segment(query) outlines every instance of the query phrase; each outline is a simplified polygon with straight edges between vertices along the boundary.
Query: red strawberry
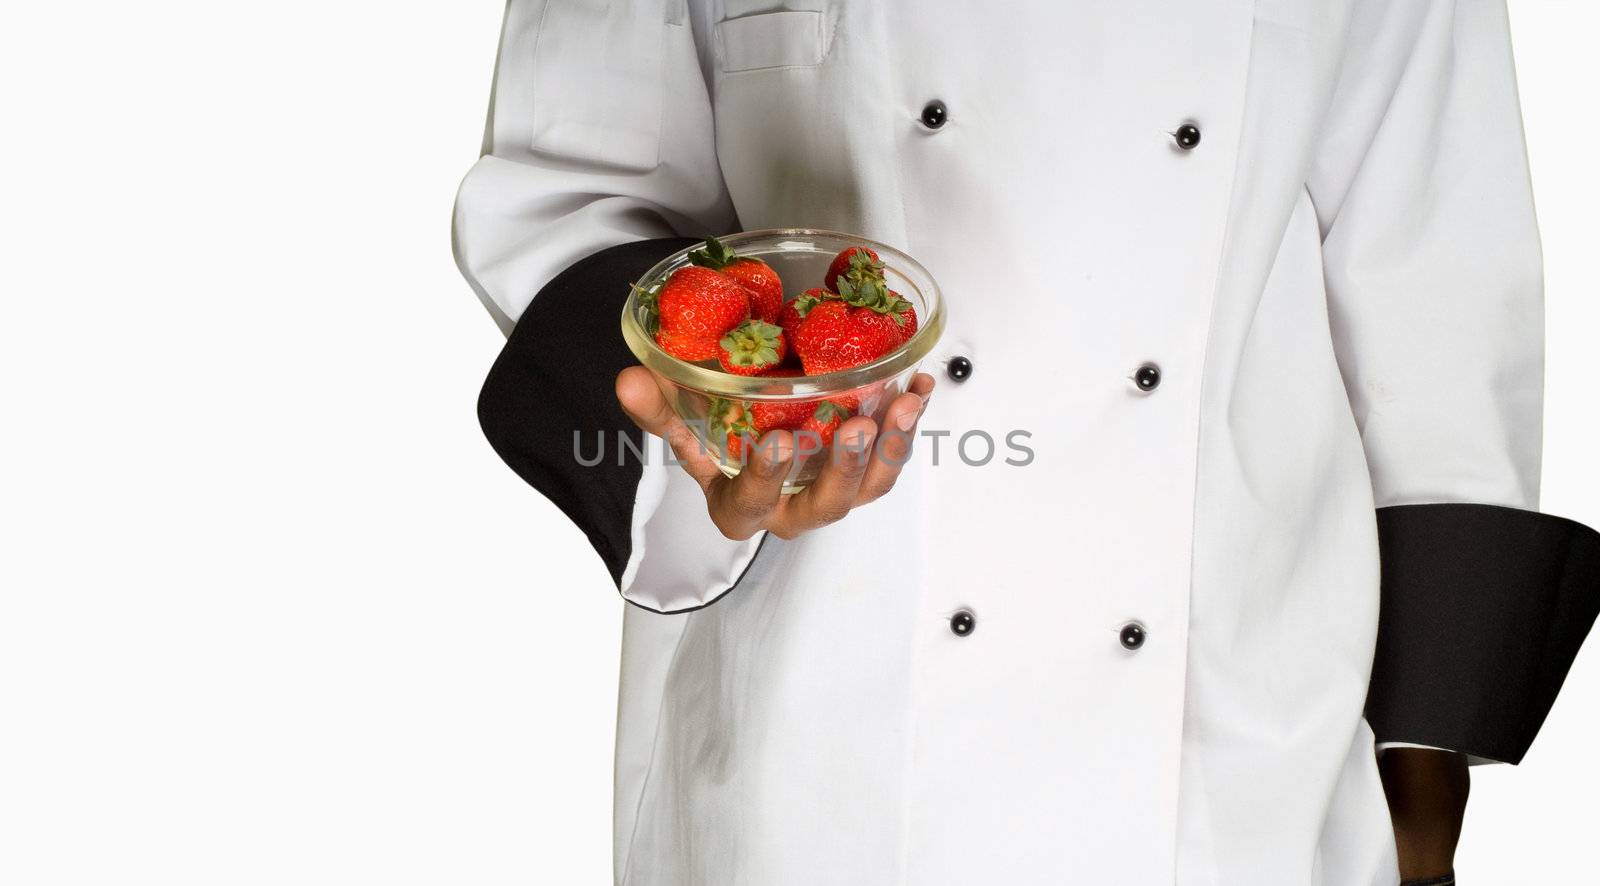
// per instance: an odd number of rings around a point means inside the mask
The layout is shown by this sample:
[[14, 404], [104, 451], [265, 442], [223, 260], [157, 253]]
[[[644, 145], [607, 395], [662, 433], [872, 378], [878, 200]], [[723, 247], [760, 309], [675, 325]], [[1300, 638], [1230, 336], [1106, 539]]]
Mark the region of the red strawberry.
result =
[[750, 310], [750, 293], [735, 281], [715, 271], [693, 266], [685, 266], [676, 271], [657, 288], [640, 292], [639, 297], [645, 307], [652, 331], [658, 332], [658, 343], [664, 336], [683, 352], [700, 352], [709, 344], [710, 355], [701, 359], [714, 358], [717, 341], [732, 328], [748, 318]]
[[831, 291], [838, 292], [838, 280], [853, 270], [866, 274], [875, 273], [881, 278], [883, 266], [876, 252], [864, 246], [848, 247], [836, 255], [825, 274], [824, 286]]
[[[796, 402], [778, 401], [758, 401], [752, 407], [755, 417], [755, 424], [763, 431], [776, 428], [797, 429], [811, 416], [818, 404], [814, 399]], [[847, 416], [859, 410], [860, 396], [857, 392], [831, 394], [830, 399], [836, 407], [845, 410]], [[785, 365], [759, 373], [763, 377], [801, 377], [805, 373], [797, 366]]]
[[747, 428], [731, 428], [727, 430], [726, 451], [727, 457], [730, 462], [742, 464], [746, 461], [745, 449], [747, 445], [754, 446], [759, 436]]
[[728, 461], [743, 463], [747, 441], [753, 443], [759, 436], [751, 421], [750, 412], [742, 402], [718, 398], [711, 401], [707, 417], [707, 439], [721, 444]]
[[825, 400], [821, 402], [800, 427], [800, 431], [816, 434], [822, 448], [830, 445], [838, 428], [849, 415], [848, 409], [834, 402]]
[[751, 317], [770, 323], [776, 322], [783, 307], [783, 285], [776, 271], [762, 260], [750, 257], [741, 257], [715, 238], [707, 237], [706, 248], [689, 253], [690, 261], [695, 265], [717, 271], [737, 281], [750, 292]]
[[777, 322], [792, 345], [795, 333], [806, 314], [811, 308], [825, 299], [837, 298], [834, 294], [823, 288], [813, 288], [807, 290], [785, 305]]
[[[817, 400], [743, 401], [720, 399], [712, 400], [707, 419], [709, 439], [719, 444], [730, 462], [742, 462], [767, 433], [776, 430], [798, 431], [815, 417], [819, 408]], [[824, 418], [810, 428], [820, 436], [826, 431], [827, 439], [831, 439], [832, 429], [825, 428], [828, 422]]]
[[890, 290], [888, 294], [903, 304], [903, 309], [898, 310], [900, 321], [902, 342], [908, 341], [914, 336], [918, 329], [918, 317], [913, 306], [898, 293]]
[[816, 407], [816, 400], [804, 401], [754, 401], [751, 405], [751, 425], [760, 434], [775, 430], [797, 430], [811, 416]]
[[874, 251], [863, 247], [856, 247], [840, 253], [835, 259], [828, 276], [830, 288], [845, 302], [856, 307], [865, 307], [894, 316], [901, 333], [900, 342], [907, 341], [917, 330], [917, 318], [911, 303], [895, 291], [888, 289], [884, 266]]
[[699, 338], [681, 335], [670, 335], [663, 331], [656, 333], [656, 340], [663, 350], [672, 356], [688, 362], [700, 362], [719, 358], [720, 350], [717, 339]]
[[733, 328], [719, 340], [717, 357], [722, 368], [729, 373], [746, 376], [758, 375], [779, 365], [787, 354], [785, 338], [779, 327], [756, 319], [750, 319]]
[[741, 283], [750, 293], [752, 316], [770, 323], [777, 320], [783, 306], [783, 285], [775, 270], [761, 260], [752, 258], [741, 258], [722, 269], [723, 273]]
[[896, 348], [901, 344], [899, 325], [892, 316], [870, 308], [850, 306], [841, 300], [831, 299], [819, 303], [809, 311], [794, 335], [792, 346], [799, 355], [806, 374], [813, 375], [840, 370], [868, 363]]
[[887, 288], [886, 281], [881, 274], [858, 274], [853, 270], [839, 281], [839, 299], [852, 307], [870, 310], [885, 317], [894, 324], [894, 336], [897, 346], [906, 342], [917, 329], [917, 318], [911, 303], [896, 292]]

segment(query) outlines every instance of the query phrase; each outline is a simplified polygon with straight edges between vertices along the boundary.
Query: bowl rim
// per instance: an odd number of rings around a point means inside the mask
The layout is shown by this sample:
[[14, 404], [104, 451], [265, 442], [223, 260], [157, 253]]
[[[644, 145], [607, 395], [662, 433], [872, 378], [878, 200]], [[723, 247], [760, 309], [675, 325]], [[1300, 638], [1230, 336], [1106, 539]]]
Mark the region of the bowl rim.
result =
[[[814, 399], [820, 395], [840, 393], [884, 381], [919, 363], [935, 348], [945, 326], [944, 298], [936, 280], [919, 261], [897, 248], [863, 236], [820, 228], [774, 228], [741, 232], [717, 238], [731, 249], [753, 241], [787, 237], [831, 237], [872, 248], [884, 263], [915, 290], [928, 312], [919, 318], [919, 328], [912, 338], [895, 350], [871, 362], [844, 370], [808, 376], [742, 376], [686, 362], [665, 352], [637, 320], [637, 290], [659, 276], [693, 250], [701, 248], [703, 242], [676, 251], [657, 262], [633, 284], [623, 306], [621, 322], [623, 336], [634, 356], [649, 370], [677, 385], [711, 395], [749, 400]], [[786, 390], [770, 391], [776, 385]]]

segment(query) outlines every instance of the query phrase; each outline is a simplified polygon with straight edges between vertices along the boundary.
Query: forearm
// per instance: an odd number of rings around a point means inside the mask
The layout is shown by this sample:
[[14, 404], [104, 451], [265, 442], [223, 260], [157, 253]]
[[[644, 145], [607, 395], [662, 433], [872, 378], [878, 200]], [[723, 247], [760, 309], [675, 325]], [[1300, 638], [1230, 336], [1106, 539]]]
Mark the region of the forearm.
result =
[[1459, 753], [1430, 748], [1389, 748], [1380, 755], [1379, 766], [1395, 834], [1401, 877], [1406, 881], [1431, 879], [1448, 875], [1453, 869], [1454, 853], [1459, 840], [1470, 787], [1467, 758]]

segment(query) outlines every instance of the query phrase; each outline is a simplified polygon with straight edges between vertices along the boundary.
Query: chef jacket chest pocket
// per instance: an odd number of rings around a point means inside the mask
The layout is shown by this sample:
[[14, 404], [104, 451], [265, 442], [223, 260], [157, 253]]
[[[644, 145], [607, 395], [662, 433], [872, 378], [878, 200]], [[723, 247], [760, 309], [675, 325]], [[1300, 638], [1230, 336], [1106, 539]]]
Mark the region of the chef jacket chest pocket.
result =
[[722, 72], [728, 74], [762, 70], [816, 67], [826, 59], [830, 39], [828, 17], [818, 10], [787, 10], [750, 15], [723, 20], [716, 25], [716, 49]]
[[682, 19], [681, 1], [667, 0], [664, 10], [655, 2], [644, 4], [650, 15], [631, 3], [565, 2], [548, 4], [540, 21], [533, 52], [531, 149], [542, 154], [631, 171], [650, 171], [659, 164], [662, 117], [669, 56], [693, 53], [692, 34]]

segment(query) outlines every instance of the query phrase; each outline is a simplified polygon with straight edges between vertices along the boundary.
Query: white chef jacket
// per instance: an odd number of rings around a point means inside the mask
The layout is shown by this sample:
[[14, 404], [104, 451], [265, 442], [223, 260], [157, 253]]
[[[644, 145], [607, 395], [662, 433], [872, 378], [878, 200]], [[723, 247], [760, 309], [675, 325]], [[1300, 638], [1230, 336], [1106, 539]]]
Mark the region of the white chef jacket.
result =
[[[680, 234], [801, 226], [856, 232], [903, 248], [928, 266], [949, 300], [949, 327], [927, 368], [968, 357], [971, 379], [940, 382], [922, 424], [952, 436], [924, 440], [892, 494], [798, 540], [722, 538], [691, 479], [658, 459], [641, 468], [620, 578], [626, 613], [616, 764], [616, 878], [622, 884], [1082, 883], [1349, 886], [1398, 882], [1393, 841], [1364, 710], [1379, 613], [1378, 508], [1447, 503], [1537, 508], [1541, 398], [1541, 268], [1503, 0], [1058, 0], [997, 5], [935, 0], [511, 0], [505, 21], [484, 155], [463, 181], [455, 216], [458, 263], [506, 330], [561, 270], [615, 244]], [[970, 429], [999, 439], [1020, 428], [1035, 456], [1027, 466], [965, 464], [954, 445]], [[1152, 391], [1130, 380], [1146, 364], [1161, 372]], [[964, 637], [949, 629], [956, 611], [975, 619]]]

